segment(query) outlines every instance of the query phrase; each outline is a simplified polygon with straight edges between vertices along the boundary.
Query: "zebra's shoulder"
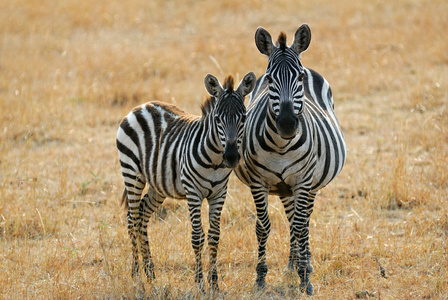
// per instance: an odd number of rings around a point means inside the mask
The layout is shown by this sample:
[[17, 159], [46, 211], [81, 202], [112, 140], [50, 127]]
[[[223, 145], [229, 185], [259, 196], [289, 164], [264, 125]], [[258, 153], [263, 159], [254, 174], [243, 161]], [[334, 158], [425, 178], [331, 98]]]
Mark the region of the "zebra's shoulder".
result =
[[320, 74], [314, 70], [309, 68], [304, 68], [306, 76], [304, 77], [304, 81], [305, 93], [308, 98], [313, 100], [317, 103], [324, 109], [334, 108], [333, 97], [332, 93], [331, 88], [327, 80]]
[[329, 88], [329, 84], [328, 82], [321, 74], [314, 70], [309, 68], [304, 68], [305, 70], [306, 75], [304, 79], [305, 83], [311, 84], [317, 89], [321, 89], [324, 85], [328, 85]]

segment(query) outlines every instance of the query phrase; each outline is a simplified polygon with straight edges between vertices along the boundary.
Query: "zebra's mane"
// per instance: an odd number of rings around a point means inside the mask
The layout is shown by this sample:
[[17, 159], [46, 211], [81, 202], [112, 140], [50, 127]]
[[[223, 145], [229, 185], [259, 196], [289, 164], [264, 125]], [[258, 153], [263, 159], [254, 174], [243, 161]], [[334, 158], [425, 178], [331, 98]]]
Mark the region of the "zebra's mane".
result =
[[224, 82], [223, 88], [228, 90], [230, 93], [234, 91], [234, 79], [232, 75], [227, 75]]
[[285, 50], [287, 46], [286, 44], [287, 40], [286, 35], [284, 32], [281, 32], [278, 38], [277, 42], [277, 46], [283, 51]]
[[204, 102], [201, 105], [202, 116], [204, 117], [208, 115], [212, 110], [214, 107], [216, 102], [216, 98], [211, 96], [208, 96]]
[[[214, 108], [217, 101], [216, 97], [208, 96], [204, 102], [201, 105], [202, 116], [204, 117], [208, 115], [213, 109]], [[227, 75], [224, 81], [223, 87], [228, 93], [232, 93], [234, 90], [234, 79], [232, 75]]]

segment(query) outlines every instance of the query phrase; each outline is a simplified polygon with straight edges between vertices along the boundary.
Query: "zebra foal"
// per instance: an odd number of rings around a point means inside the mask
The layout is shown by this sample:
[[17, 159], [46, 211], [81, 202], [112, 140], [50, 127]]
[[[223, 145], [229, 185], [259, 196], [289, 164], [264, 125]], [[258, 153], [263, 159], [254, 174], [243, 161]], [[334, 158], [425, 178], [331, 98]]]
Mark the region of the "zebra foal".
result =
[[331, 89], [327, 81], [315, 71], [303, 67], [300, 59], [302, 52], [308, 48], [311, 38], [311, 30], [304, 23], [296, 32], [291, 48], [286, 46], [286, 34], [281, 33], [275, 46], [270, 35], [262, 26], [258, 28], [255, 35], [256, 47], [269, 59], [266, 73], [258, 79], [248, 105], [242, 151], [243, 158], [235, 171], [239, 179], [251, 188], [257, 212], [256, 232], [258, 243], [258, 254], [257, 275], [255, 287], [262, 288], [266, 285], [265, 278], [268, 268], [266, 261], [266, 244], [271, 228], [268, 212], [268, 194], [278, 195], [283, 203], [290, 227], [290, 253], [287, 269], [298, 272], [301, 280], [300, 291], [313, 295], [313, 288], [308, 275], [314, 270], [310, 263], [309, 236], [309, 220], [313, 210], [316, 193], [330, 182], [341, 170], [345, 162], [346, 152], [344, 138], [333, 109], [333, 101]]
[[[163, 202], [166, 197], [187, 200], [192, 227], [192, 245], [195, 255], [195, 281], [202, 290], [204, 285], [201, 258], [205, 237], [201, 220], [201, 205], [204, 198], [208, 199], [210, 227], [208, 233], [208, 244], [210, 248], [210, 266], [208, 278], [213, 289], [218, 289], [216, 262], [220, 231], [220, 217], [226, 194], [229, 175], [239, 162], [240, 156], [239, 152], [246, 115], [244, 97], [253, 90], [256, 80], [255, 74], [251, 71], [243, 79], [235, 91], [233, 76], [227, 76], [223, 85], [210, 73], [205, 78], [205, 87], [211, 96], [201, 105], [202, 117], [193, 116], [172, 105], [161, 102], [149, 102], [135, 108], [120, 123], [116, 140], [125, 187], [122, 200], [127, 206], [128, 231], [132, 244], [133, 257], [132, 276], [138, 275], [139, 269], [137, 241], [139, 241], [146, 276], [150, 279], [155, 278], [153, 262], [148, 244], [147, 227], [150, 216]], [[148, 192], [142, 197], [143, 190], [148, 184]]]

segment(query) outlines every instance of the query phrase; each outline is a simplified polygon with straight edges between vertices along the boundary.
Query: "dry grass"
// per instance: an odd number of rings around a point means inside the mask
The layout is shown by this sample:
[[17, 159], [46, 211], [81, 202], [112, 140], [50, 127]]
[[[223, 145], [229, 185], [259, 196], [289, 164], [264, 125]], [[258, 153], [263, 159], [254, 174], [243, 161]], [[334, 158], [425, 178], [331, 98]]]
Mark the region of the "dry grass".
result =
[[[253, 38], [257, 26], [262, 25], [275, 36], [283, 29], [291, 40], [294, 32], [303, 21], [310, 25], [313, 35], [311, 46], [303, 57], [304, 64], [322, 73], [332, 85], [337, 111], [348, 145], [348, 161], [341, 175], [319, 195], [311, 223], [311, 243], [315, 272], [312, 276], [317, 299], [349, 299], [373, 297], [379, 299], [448, 299], [448, 206], [448, 41], [446, 37], [448, 1], [310, 1], [299, 5], [296, 1], [187, 1], [181, 4], [174, 1], [46, 1], [14, 0], [0, 2], [0, 295], [4, 299], [90, 298], [197, 298], [193, 284], [193, 252], [190, 245], [190, 226], [185, 203], [168, 200], [164, 205], [165, 213], [152, 220], [149, 227], [150, 242], [155, 259], [157, 280], [135, 284], [130, 276], [130, 244], [125, 228], [125, 213], [117, 203], [123, 187], [115, 145], [115, 134], [119, 120], [135, 105], [155, 98], [174, 103], [193, 113], [199, 113], [199, 105], [205, 94], [203, 79], [208, 71], [223, 79], [228, 72], [240, 76], [251, 70], [261, 76], [267, 61], [256, 49]], [[232, 177], [222, 219], [222, 236], [219, 253], [220, 297], [228, 299], [266, 298], [270, 299], [293, 298], [283, 274], [288, 252], [287, 222], [278, 198], [270, 198], [270, 212], [273, 228], [268, 244], [268, 290], [262, 295], [252, 294], [256, 259], [254, 209], [249, 190]]]

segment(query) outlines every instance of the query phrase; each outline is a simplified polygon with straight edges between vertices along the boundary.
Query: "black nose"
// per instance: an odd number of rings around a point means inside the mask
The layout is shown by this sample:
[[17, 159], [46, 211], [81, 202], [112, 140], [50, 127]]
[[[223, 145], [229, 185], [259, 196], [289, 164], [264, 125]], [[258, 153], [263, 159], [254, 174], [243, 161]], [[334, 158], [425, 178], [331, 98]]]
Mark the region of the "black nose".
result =
[[292, 104], [286, 103], [281, 105], [280, 111], [277, 117], [276, 122], [276, 127], [281, 137], [287, 139], [293, 138], [297, 132], [299, 119], [297, 115], [295, 115], [293, 109]]
[[223, 156], [223, 164], [228, 168], [234, 168], [237, 166], [240, 159], [240, 154], [238, 153], [238, 149], [236, 141], [232, 143], [228, 143], [225, 148]]
[[281, 117], [283, 118], [278, 118], [276, 121], [276, 126], [280, 136], [286, 139], [293, 138], [296, 134], [298, 126], [298, 118], [296, 117]]

